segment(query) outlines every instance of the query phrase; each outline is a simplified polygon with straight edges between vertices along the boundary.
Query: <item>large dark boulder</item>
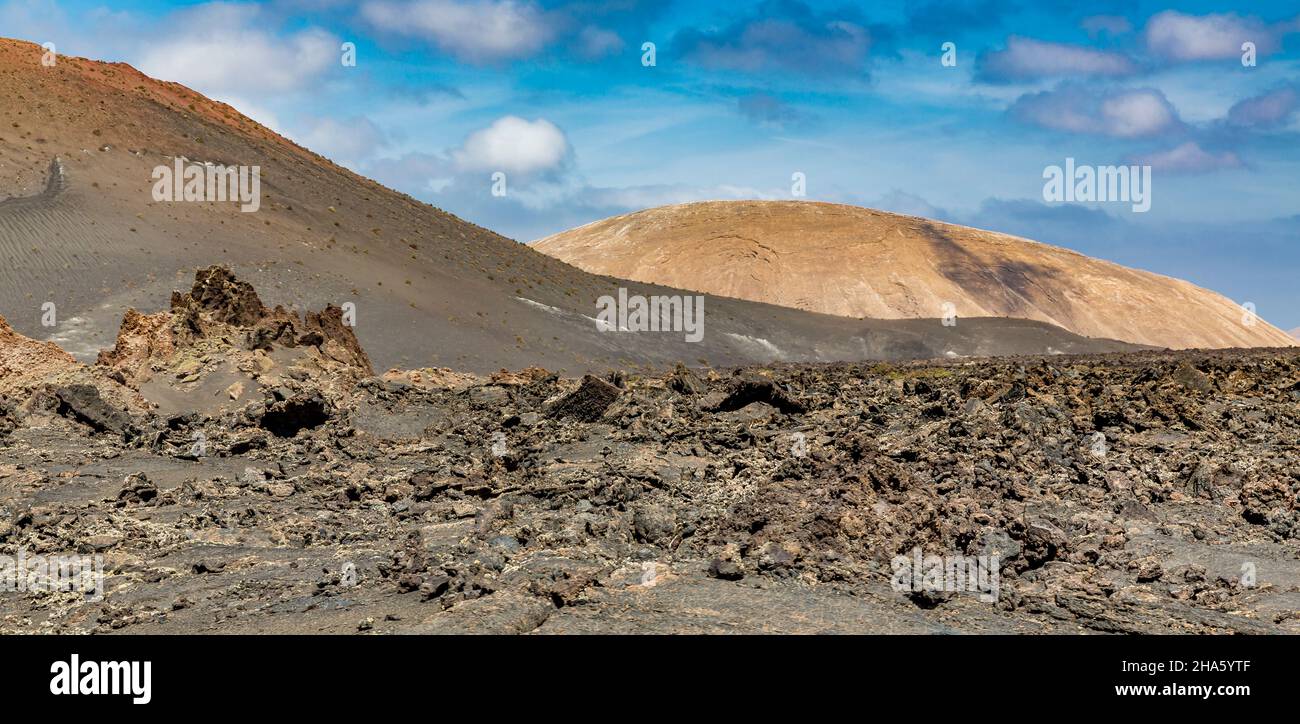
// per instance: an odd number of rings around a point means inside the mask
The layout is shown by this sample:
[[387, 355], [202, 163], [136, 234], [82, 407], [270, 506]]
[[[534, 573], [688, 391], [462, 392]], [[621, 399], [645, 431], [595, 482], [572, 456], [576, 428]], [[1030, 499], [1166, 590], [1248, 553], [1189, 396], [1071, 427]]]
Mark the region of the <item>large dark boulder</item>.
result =
[[615, 386], [589, 374], [584, 376], [579, 387], [552, 404], [547, 412], [548, 416], [555, 419], [569, 419], [584, 422], [594, 422], [600, 419], [604, 412], [620, 397], [621, 391]]
[[60, 415], [89, 426], [96, 432], [109, 432], [126, 435], [132, 428], [132, 420], [128, 414], [112, 406], [102, 399], [97, 388], [91, 385], [79, 384], [58, 388], [53, 392], [57, 401], [56, 412]]

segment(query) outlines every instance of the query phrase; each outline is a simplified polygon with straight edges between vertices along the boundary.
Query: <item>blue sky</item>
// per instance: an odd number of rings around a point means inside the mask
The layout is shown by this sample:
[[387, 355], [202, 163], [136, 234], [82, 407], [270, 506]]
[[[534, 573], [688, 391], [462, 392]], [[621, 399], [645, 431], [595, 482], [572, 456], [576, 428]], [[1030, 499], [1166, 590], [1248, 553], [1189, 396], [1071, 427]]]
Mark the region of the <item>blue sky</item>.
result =
[[[0, 35], [56, 44], [60, 52], [125, 62], [232, 104], [282, 133], [368, 176], [523, 242], [609, 215], [667, 203], [716, 198], [791, 198], [791, 174], [806, 175], [807, 198], [865, 205], [1009, 232], [1198, 283], [1257, 306], [1260, 315], [1284, 328], [1300, 327], [1300, 40], [1300, 7], [1293, 2], [1092, 2], [1048, 10], [1029, 0], [826, 2], [811, 0], [708, 2], [617, 0], [290, 0], [255, 3], [187, 3], [0, 0]], [[1042, 171], [1068, 157], [1089, 165], [1139, 163], [1153, 166], [1151, 210], [1142, 214], [1121, 203], [1045, 204]], [[342, 42], [357, 46], [356, 67], [340, 63]], [[507, 195], [493, 196], [491, 175], [506, 172]], [[1243, 66], [1241, 44], [1255, 43], [1256, 64]], [[956, 45], [956, 66], [941, 64], [942, 45]], [[642, 65], [645, 42], [655, 43], [656, 65]]]

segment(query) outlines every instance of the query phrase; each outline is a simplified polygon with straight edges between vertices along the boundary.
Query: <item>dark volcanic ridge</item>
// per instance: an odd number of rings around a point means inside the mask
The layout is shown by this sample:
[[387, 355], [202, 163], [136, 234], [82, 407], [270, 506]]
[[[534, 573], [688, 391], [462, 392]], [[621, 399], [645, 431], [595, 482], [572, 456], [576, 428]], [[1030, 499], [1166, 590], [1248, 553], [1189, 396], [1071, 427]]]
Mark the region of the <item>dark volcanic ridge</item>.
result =
[[[0, 378], [0, 554], [100, 554], [106, 574], [102, 601], [73, 592], [0, 594], [0, 630], [7, 632], [552, 633], [589, 632], [994, 632], [1255, 633], [1300, 632], [1300, 351], [1167, 352], [889, 363], [701, 368], [566, 378], [539, 368], [482, 376], [429, 368], [375, 374], [337, 309], [303, 317], [264, 305], [253, 290], [220, 268], [200, 270], [189, 292], [175, 294], [169, 311], [124, 319], [116, 347], [90, 366], [0, 327], [4, 370], [26, 360], [26, 372]], [[891, 586], [893, 558], [913, 554], [997, 556], [998, 590], [990, 603], [971, 592], [900, 591]]]

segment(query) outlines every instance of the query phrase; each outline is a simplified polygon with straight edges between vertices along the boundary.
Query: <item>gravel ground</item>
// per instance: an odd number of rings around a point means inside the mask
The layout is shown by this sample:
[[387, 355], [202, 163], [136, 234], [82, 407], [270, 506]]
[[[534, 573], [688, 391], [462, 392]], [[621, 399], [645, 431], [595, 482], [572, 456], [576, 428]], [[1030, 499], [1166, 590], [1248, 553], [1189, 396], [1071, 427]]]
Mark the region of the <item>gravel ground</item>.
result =
[[[564, 378], [538, 368], [480, 376], [430, 368], [374, 374], [354, 338], [329, 312], [304, 318], [266, 308], [237, 281], [223, 277], [174, 299], [171, 312], [126, 319], [117, 348], [92, 365], [7, 391], [0, 409], [0, 555], [102, 555], [105, 578], [101, 601], [76, 591], [0, 593], [0, 632], [585, 633], [895, 632], [1275, 633], [1300, 631], [1300, 353], [1294, 350], [1160, 352], [885, 364], [791, 365]], [[987, 568], [975, 584], [899, 582], [913, 556], [979, 561]]]

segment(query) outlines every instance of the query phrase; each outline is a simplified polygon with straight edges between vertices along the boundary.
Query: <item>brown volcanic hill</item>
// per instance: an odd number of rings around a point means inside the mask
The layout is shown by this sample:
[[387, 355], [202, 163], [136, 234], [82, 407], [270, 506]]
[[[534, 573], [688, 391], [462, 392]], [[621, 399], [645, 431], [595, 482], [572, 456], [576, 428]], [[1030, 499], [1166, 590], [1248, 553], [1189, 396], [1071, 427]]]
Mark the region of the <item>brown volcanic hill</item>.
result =
[[588, 271], [841, 316], [898, 319], [945, 316], [945, 303], [953, 304], [958, 317], [1005, 317], [1041, 320], [1082, 335], [1174, 348], [1268, 347], [1296, 345], [1296, 339], [1263, 321], [1243, 325], [1243, 309], [1226, 297], [1183, 281], [1084, 256], [1073, 251], [1004, 234], [846, 205], [787, 201], [716, 201], [666, 206], [602, 220], [534, 242], [532, 247]]
[[[41, 66], [42, 47], [0, 38], [0, 252], [0, 311], [20, 333], [53, 339], [84, 362], [111, 346], [127, 309], [157, 309], [199, 269], [221, 264], [288, 312], [355, 304], [355, 335], [377, 368], [430, 366], [481, 372], [538, 365], [563, 373], [682, 361], [727, 365], [757, 362], [1113, 351], [1132, 348], [1114, 341], [1086, 339], [1045, 323], [967, 319], [954, 328], [933, 320], [852, 320], [746, 301], [709, 297], [703, 341], [688, 343], [680, 333], [600, 332], [596, 325], [597, 299], [626, 287], [631, 295], [678, 294], [678, 290], [596, 276], [352, 173], [183, 86], [153, 80], [128, 66], [61, 56], [54, 68]], [[189, 163], [261, 167], [261, 209], [244, 214], [234, 202], [157, 202], [153, 197], [155, 168], [172, 166], [178, 157]], [[59, 324], [53, 334], [38, 324], [44, 302], [55, 302]]]

